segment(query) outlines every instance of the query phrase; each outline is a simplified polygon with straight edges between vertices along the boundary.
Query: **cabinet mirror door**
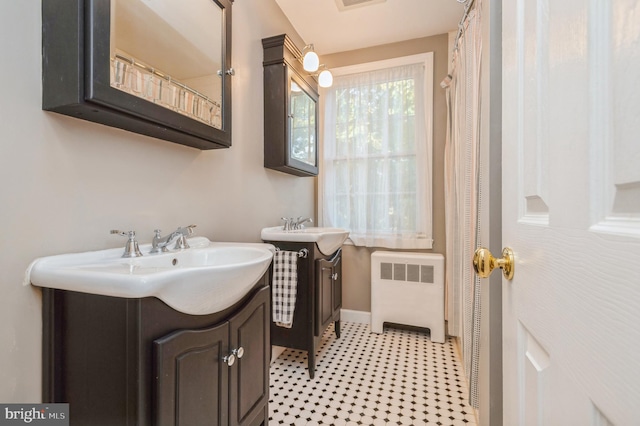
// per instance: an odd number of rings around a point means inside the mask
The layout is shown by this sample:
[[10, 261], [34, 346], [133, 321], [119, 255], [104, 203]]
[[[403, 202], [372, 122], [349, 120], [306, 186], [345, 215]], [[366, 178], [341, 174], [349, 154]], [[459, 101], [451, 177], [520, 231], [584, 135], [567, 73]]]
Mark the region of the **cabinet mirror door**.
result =
[[294, 73], [289, 80], [289, 115], [288, 113], [289, 137], [288, 145], [289, 151], [289, 165], [308, 172], [317, 174], [318, 166], [317, 131], [318, 114], [317, 105], [318, 98], [303, 80], [298, 78]]
[[200, 138], [227, 146], [231, 145], [231, 62], [231, 0], [191, 0], [187, 2], [175, 2], [140, 0], [88, 0], [89, 27], [87, 100]]
[[111, 71], [110, 82], [111, 86], [216, 128], [222, 130], [222, 88], [224, 61], [223, 52], [223, 9], [212, 0], [192, 0], [186, 3], [133, 0], [111, 0], [111, 44], [110, 49]]

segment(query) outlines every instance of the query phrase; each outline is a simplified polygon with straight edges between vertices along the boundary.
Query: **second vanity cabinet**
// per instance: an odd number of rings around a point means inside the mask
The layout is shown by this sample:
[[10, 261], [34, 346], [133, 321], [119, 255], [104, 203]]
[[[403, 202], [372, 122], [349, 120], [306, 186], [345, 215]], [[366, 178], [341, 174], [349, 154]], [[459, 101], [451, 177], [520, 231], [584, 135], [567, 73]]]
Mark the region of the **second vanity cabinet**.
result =
[[43, 402], [69, 402], [71, 425], [111, 426], [126, 425], [182, 426], [204, 425], [256, 426], [268, 424], [268, 402], [270, 347], [270, 288], [268, 272], [243, 300], [221, 312], [208, 315], [187, 315], [173, 310], [157, 298], [127, 299], [43, 288], [44, 330], [44, 379]]
[[292, 328], [286, 328], [271, 323], [271, 345], [280, 346], [307, 351], [309, 376], [313, 379], [315, 374], [315, 355], [325, 331], [333, 321], [336, 336], [340, 338], [340, 311], [342, 304], [342, 249], [328, 256], [321, 253], [315, 243], [271, 241], [266, 241], [283, 250], [307, 253], [305, 257], [299, 258], [297, 262], [297, 291]]

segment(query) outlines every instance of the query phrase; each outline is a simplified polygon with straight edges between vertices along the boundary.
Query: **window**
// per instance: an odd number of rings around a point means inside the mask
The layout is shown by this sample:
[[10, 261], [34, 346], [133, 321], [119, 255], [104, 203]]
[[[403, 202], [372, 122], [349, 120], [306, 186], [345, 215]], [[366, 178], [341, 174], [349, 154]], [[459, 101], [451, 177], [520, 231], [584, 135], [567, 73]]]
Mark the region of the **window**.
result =
[[323, 160], [320, 178], [320, 214], [323, 225], [350, 229], [350, 238], [355, 245], [392, 248], [432, 248], [431, 191], [432, 137], [432, 105], [433, 53], [425, 54], [343, 68], [333, 69], [334, 85], [324, 90], [321, 97], [324, 113], [324, 131]]

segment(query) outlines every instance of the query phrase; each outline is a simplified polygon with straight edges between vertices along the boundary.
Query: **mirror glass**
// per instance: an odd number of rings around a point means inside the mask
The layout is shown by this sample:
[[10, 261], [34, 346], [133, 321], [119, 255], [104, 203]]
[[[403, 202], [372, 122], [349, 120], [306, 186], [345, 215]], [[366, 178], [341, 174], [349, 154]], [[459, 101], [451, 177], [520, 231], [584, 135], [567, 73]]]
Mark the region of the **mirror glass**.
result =
[[289, 114], [290, 120], [290, 154], [291, 158], [316, 167], [316, 102], [303, 88], [291, 78], [290, 83], [290, 110]]
[[223, 9], [213, 0], [191, 0], [187, 1], [161, 0], [111, 0], [111, 86], [199, 121], [218, 129], [222, 129], [222, 104], [224, 51], [223, 46]]

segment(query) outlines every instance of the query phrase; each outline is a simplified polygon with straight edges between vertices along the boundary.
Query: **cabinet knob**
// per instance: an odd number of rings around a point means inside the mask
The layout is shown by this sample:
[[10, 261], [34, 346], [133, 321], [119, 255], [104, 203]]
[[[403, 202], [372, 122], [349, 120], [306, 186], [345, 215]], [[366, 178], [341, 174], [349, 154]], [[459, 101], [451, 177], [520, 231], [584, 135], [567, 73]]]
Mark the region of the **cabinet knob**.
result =
[[230, 367], [235, 363], [236, 357], [233, 353], [224, 357], [223, 356], [223, 361]]
[[338, 273], [336, 272], [335, 274], [334, 272], [331, 276], [332, 280], [336, 281], [338, 278]]
[[232, 351], [232, 355], [234, 355], [238, 358], [236, 359], [240, 359], [243, 357], [244, 353], [244, 348], [242, 347], [237, 348], [239, 349], [235, 349]]
[[236, 349], [233, 349], [229, 355], [223, 357], [223, 362], [224, 362], [230, 367], [235, 363], [236, 359], [241, 359], [244, 355], [244, 347], [240, 347]]

